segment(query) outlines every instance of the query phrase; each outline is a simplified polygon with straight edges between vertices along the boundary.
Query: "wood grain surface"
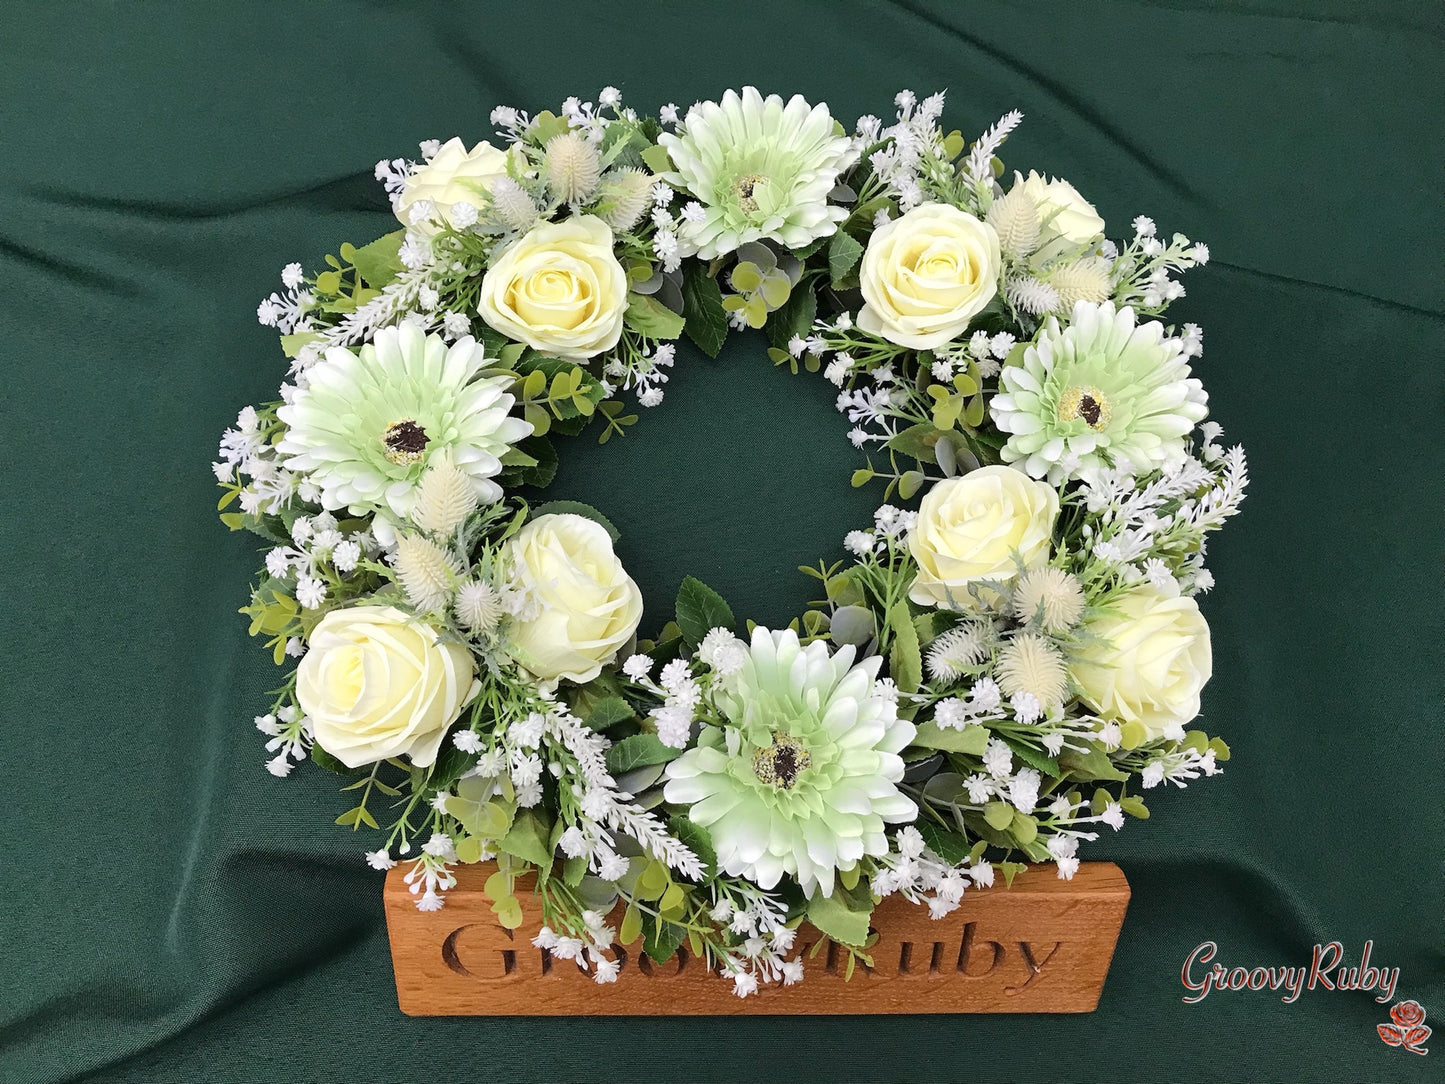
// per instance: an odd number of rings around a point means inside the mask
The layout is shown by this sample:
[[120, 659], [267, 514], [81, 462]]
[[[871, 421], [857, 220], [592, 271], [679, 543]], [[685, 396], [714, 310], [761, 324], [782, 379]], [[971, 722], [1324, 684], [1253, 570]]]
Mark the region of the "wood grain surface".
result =
[[[885, 898], [874, 911], [872, 926], [881, 935], [872, 950], [873, 968], [858, 967], [848, 982], [842, 977], [846, 956], [830, 943], [809, 961], [805, 955], [820, 936], [810, 925], [801, 926], [796, 946], [805, 958], [805, 981], [789, 987], [770, 986], [743, 1000], [732, 994], [732, 982], [711, 972], [684, 947], [673, 960], [659, 966], [642, 956], [640, 943], [613, 948], [622, 965], [617, 982], [600, 986], [569, 961], [556, 960], [530, 943], [542, 919], [528, 881], [518, 882], [525, 922], [514, 932], [500, 927], [481, 888], [496, 866], [486, 863], [458, 868], [458, 883], [439, 912], [418, 912], [400, 866], [388, 872], [385, 905], [400, 1007], [407, 1015], [566, 1015], [861, 1014], [1015, 1012], [1060, 1013], [1089, 1012], [1096, 1008], [1131, 892], [1122, 871], [1112, 863], [1082, 863], [1072, 881], [1059, 880], [1052, 866], [1028, 869], [1011, 886], [967, 891], [958, 910], [934, 922], [925, 909], [898, 897]], [[609, 921], [620, 923], [620, 908]]]

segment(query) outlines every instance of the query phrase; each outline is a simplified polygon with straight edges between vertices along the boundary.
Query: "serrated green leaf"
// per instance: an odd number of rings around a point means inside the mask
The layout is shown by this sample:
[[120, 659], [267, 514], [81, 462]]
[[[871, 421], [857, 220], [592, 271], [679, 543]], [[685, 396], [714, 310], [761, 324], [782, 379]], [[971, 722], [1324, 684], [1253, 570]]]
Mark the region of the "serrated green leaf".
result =
[[608, 769], [614, 776], [642, 767], [667, 763], [681, 755], [683, 750], [665, 745], [653, 733], [639, 733], [623, 739], [610, 747], [606, 753], [606, 762]]
[[382, 289], [396, 279], [401, 269], [398, 253], [407, 232], [403, 229], [388, 234], [354, 251], [349, 259], [366, 284], [376, 289]]
[[840, 229], [833, 237], [828, 247], [828, 261], [830, 281], [835, 289], [842, 288], [847, 278], [862, 257], [864, 249], [858, 241]]
[[913, 425], [903, 430], [890, 439], [885, 446], [922, 462], [929, 463], [936, 461], [935, 447], [939, 440], [946, 439], [947, 434], [932, 424], [924, 422]]
[[970, 724], [959, 730], [940, 727], [933, 719], [917, 724], [917, 731], [911, 744], [918, 747], [979, 756], [985, 751], [989, 738], [989, 732], [986, 727]]
[[682, 943], [687, 939], [688, 931], [684, 926], [665, 920], [659, 920], [649, 924], [644, 944], [644, 951], [653, 962], [660, 964], [672, 958]]
[[588, 870], [588, 860], [585, 855], [565, 859], [563, 863], [562, 879], [568, 887], [575, 888], [580, 885]]
[[607, 696], [596, 702], [586, 716], [584, 722], [590, 728], [597, 731], [603, 731], [616, 724], [633, 718], [636, 712], [625, 700], [617, 696]]
[[1060, 767], [1056, 760], [1048, 755], [1022, 743], [1009, 743], [1012, 752], [1027, 765], [1038, 770], [1047, 778], [1055, 777], [1060, 773]]
[[313, 744], [310, 751], [311, 759], [319, 766], [328, 771], [345, 776], [358, 776], [364, 774], [367, 769], [361, 768], [352, 769], [328, 753], [317, 744]]
[[676, 619], [684, 640], [691, 646], [695, 648], [712, 628], [719, 627], [730, 630], [734, 628], [735, 620], [731, 609], [718, 593], [695, 577], [687, 576], [681, 583], [676, 605]]
[[1119, 804], [1124, 812], [1139, 819], [1148, 819], [1149, 811], [1143, 800], [1136, 796], [1127, 796], [1120, 799]]
[[899, 601], [889, 613], [889, 626], [894, 638], [889, 651], [890, 659], [890, 672], [900, 691], [909, 694], [916, 692], [922, 684], [922, 657], [917, 632], [905, 602]]
[[299, 333], [287, 334], [280, 336], [280, 341], [283, 352], [287, 358], [296, 358], [304, 346], [321, 338], [321, 334], [314, 332], [301, 332]]
[[842, 944], [860, 948], [867, 941], [871, 911], [854, 911], [847, 906], [841, 893], [835, 890], [833, 895], [826, 897], [819, 895], [809, 900], [806, 913], [808, 921], [829, 938]]
[[701, 261], [689, 261], [684, 270], [682, 290], [685, 326], [688, 337], [709, 357], [717, 358], [726, 339], [728, 326], [722, 307], [721, 291], [716, 279], [707, 274], [707, 267]]
[[959, 865], [970, 857], [970, 849], [965, 837], [944, 827], [933, 821], [920, 818], [915, 825], [929, 848], [943, 860], [951, 865]]
[[717, 866], [716, 852], [709, 832], [682, 814], [669, 819], [669, 827], [672, 835], [691, 850], [703, 867], [702, 880], [707, 881], [715, 877]]
[[497, 844], [499, 850], [523, 859], [539, 867], [551, 866], [552, 852], [549, 846], [549, 827], [534, 810], [520, 810], [510, 828]]
[[566, 514], [577, 515], [597, 523], [605, 529], [614, 544], [621, 538], [620, 533], [607, 517], [591, 505], [573, 500], [557, 500], [543, 503], [534, 508], [530, 518], [534, 519], [547, 514]]
[[640, 334], [650, 338], [670, 340], [675, 339], [681, 334], [685, 325], [684, 317], [668, 308], [651, 296], [633, 293], [629, 297], [624, 319], [625, 325]]
[[1107, 781], [1122, 781], [1128, 779], [1128, 774], [1115, 766], [1101, 747], [1092, 746], [1087, 753], [1080, 753], [1071, 749], [1064, 749], [1057, 759], [1060, 769], [1070, 772], [1074, 777], [1082, 781], [1102, 780]]
[[771, 346], [786, 350], [788, 342], [796, 335], [806, 337], [811, 329], [816, 315], [817, 304], [815, 291], [806, 285], [793, 290], [786, 304], [771, 314], [765, 325]]
[[659, 145], [651, 144], [640, 153], [643, 161], [653, 173], [660, 174], [670, 172], [672, 168], [671, 160], [665, 148]]

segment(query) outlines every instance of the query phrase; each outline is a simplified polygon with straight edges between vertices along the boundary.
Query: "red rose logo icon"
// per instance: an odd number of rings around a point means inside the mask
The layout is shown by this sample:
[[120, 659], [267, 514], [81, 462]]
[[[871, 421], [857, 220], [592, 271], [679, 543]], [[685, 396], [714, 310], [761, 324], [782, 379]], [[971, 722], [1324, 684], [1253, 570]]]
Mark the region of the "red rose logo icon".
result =
[[1428, 1051], [1423, 1045], [1433, 1030], [1423, 1024], [1427, 1013], [1418, 1002], [1410, 1000], [1401, 1002], [1391, 1007], [1390, 1012], [1392, 1024], [1378, 1024], [1377, 1029], [1381, 1039], [1388, 1045], [1400, 1047], [1423, 1056]]

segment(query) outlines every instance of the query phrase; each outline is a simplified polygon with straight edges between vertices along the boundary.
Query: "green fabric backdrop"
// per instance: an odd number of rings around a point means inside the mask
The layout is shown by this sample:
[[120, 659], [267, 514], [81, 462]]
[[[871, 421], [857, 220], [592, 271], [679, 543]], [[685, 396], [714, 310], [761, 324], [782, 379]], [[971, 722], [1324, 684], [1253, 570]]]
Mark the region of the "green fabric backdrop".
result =
[[[1442, 24], [1438, 4], [1237, 2], [564, 4], [11, 3], [0, 20], [0, 410], [5, 619], [0, 644], [5, 712], [0, 833], [0, 1077], [6, 1080], [983, 1079], [1426, 1079], [1445, 1048], [1422, 1059], [1378, 1041], [1385, 1010], [1364, 993], [1222, 994], [1185, 1006], [1178, 970], [1193, 946], [1213, 938], [1230, 966], [1301, 964], [1321, 939], [1403, 969], [1399, 992], [1445, 1018], [1441, 875], [1442, 405]], [[343, 806], [329, 776], [269, 777], [251, 721], [275, 672], [237, 614], [257, 551], [216, 523], [209, 459], [237, 409], [274, 391], [285, 362], [251, 313], [281, 268], [393, 228], [370, 165], [430, 137], [483, 137], [493, 104], [543, 108], [613, 82], [642, 110], [748, 83], [828, 101], [839, 117], [888, 112], [895, 90], [949, 88], [948, 123], [972, 135], [1015, 105], [1028, 114], [1005, 159], [1067, 176], [1096, 201], [1117, 234], [1137, 212], [1210, 243], [1214, 256], [1175, 311], [1207, 329], [1203, 373], [1217, 420], [1252, 453], [1253, 497], [1211, 554], [1220, 587], [1205, 600], [1217, 656], [1203, 721], [1236, 752], [1223, 777], [1150, 800], [1155, 816], [1092, 849], [1124, 865], [1135, 895], [1098, 1013], [1078, 1018], [408, 1020], [396, 1011], [377, 878], [359, 860], [364, 839], [329, 824]], [[686, 571], [704, 577], [756, 620], [786, 621], [810, 594], [794, 566], [840, 550], [878, 495], [848, 489], [853, 460], [825, 384], [772, 369], [757, 338], [739, 336], [716, 363], [684, 351], [666, 403], [620, 444], [575, 443], [556, 490], [596, 502], [625, 530], [623, 555], [660, 614]]]

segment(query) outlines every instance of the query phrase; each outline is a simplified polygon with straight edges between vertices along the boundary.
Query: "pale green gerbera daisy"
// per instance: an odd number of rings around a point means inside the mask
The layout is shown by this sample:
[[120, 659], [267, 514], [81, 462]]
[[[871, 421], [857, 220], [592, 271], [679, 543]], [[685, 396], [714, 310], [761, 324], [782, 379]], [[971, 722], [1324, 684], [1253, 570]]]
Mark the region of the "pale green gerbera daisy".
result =
[[840, 174], [858, 154], [851, 140], [837, 133], [835, 123], [825, 105], [811, 106], [796, 94], [786, 103], [777, 94], [763, 98], [755, 87], [745, 87], [741, 95], [729, 89], [720, 101], [694, 104], [677, 133], [658, 137], [675, 167], [662, 178], [694, 195], [704, 209], [699, 219], [684, 218], [680, 236], [706, 260], [731, 252], [749, 241], [770, 239], [794, 250], [834, 233], [849, 211], [827, 202]]
[[1138, 325], [1129, 307], [1116, 310], [1112, 303], [1077, 302], [1066, 328], [1051, 316], [1017, 363], [1005, 366], [999, 376], [1001, 393], [992, 399], [991, 414], [999, 429], [1010, 436], [1001, 453], [1005, 463], [1019, 463], [1028, 474], [1058, 485], [1092, 468], [1109, 466], [1141, 474], [1183, 458], [1188, 435], [1207, 414], [1206, 395], [1199, 380], [1192, 378], [1180, 340], [1166, 338], [1163, 325], [1156, 321]]
[[714, 697], [727, 725], [705, 727], [697, 745], [667, 766], [666, 801], [687, 806], [689, 819], [710, 831], [721, 870], [770, 889], [789, 873], [808, 895], [831, 895], [836, 871], [851, 871], [863, 857], [887, 853], [886, 823], [912, 822], [918, 809], [897, 787], [905, 769], [899, 754], [915, 735], [914, 724], [897, 718], [894, 701], [874, 686], [881, 659], [877, 655], [854, 666], [854, 649], [848, 645], [832, 656], [821, 640], [802, 647], [796, 632], [755, 629], [743, 667], [726, 678]]
[[383, 329], [357, 352], [335, 347], [306, 372], [306, 384], [276, 413], [287, 429], [278, 449], [288, 469], [305, 475], [320, 491], [325, 509], [345, 508], [354, 514], [377, 513], [378, 536], [390, 535], [388, 520], [405, 521], [415, 504], [418, 487], [430, 464], [450, 464], [465, 474], [481, 503], [496, 502], [503, 492], [493, 480], [510, 445], [532, 433], [531, 423], [508, 415], [514, 404], [507, 377], [477, 377], [485, 364], [484, 349], [468, 336], [449, 346], [441, 337], [406, 326]]

